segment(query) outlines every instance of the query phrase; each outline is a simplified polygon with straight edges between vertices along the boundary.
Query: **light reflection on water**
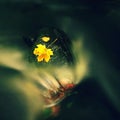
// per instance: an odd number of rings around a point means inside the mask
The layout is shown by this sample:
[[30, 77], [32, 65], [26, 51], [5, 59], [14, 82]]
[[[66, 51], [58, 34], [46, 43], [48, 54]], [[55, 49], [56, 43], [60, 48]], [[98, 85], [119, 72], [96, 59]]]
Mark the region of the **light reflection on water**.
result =
[[[20, 92], [20, 96], [21, 101], [24, 97], [25, 100], [23, 102], [28, 105], [27, 109], [31, 117], [32, 118], [37, 112], [47, 108], [55, 106], [61, 102], [69, 93], [75, 85], [79, 84], [79, 83], [87, 73], [87, 62], [85, 58], [79, 57], [82, 58], [78, 60], [79, 56], [79, 54], [75, 54], [76, 60], [76, 66], [72, 66], [72, 67], [67, 65], [59, 66], [51, 66], [43, 68], [37, 67], [32, 63], [28, 63], [30, 62], [25, 59], [26, 52], [23, 50], [16, 48], [9, 47], [9, 45], [5, 45], [5, 47], [2, 43], [1, 47], [0, 56], [1, 56], [0, 63], [1, 66], [5, 67], [5, 69], [13, 69], [14, 71], [18, 71], [18, 74], [11, 74], [5, 77], [4, 77], [3, 73], [1, 78], [2, 79], [3, 78], [5, 83], [8, 78], [9, 82], [5, 84], [5, 88], [9, 88], [11, 92], [18, 91], [19, 94]], [[74, 53], [75, 52], [79, 53], [78, 49], [78, 47], [76, 51], [76, 46], [78, 45], [77, 41], [75, 45], [75, 43], [73, 43], [73, 48], [71, 49], [75, 49]], [[2, 72], [7, 75], [9, 71], [3, 70], [4, 71]]]

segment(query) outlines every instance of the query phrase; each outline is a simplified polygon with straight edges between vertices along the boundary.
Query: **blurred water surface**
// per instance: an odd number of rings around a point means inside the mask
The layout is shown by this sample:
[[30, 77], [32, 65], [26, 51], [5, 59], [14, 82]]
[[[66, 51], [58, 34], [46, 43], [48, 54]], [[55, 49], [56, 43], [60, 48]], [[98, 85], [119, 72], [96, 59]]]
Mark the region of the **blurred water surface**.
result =
[[120, 58], [120, 49], [119, 45], [120, 33], [120, 2], [116, 0], [117, 1], [103, 1], [99, 2], [85, 1], [77, 1], [66, 0], [62, 1], [58, 0], [51, 2], [47, 0], [34, 0], [36, 1], [30, 0], [31, 1], [26, 0], [22, 1], [18, 0], [6, 1], [0, 1], [0, 70], [0, 120], [28, 120], [45, 119], [42, 116], [44, 101], [41, 96], [39, 88], [33, 83], [33, 79], [37, 80], [36, 69], [34, 66], [27, 63], [27, 58], [29, 47], [24, 43], [23, 37], [29, 36], [34, 37], [39, 31], [40, 27], [54, 27], [58, 28], [62, 30], [68, 35], [74, 46], [71, 50], [72, 50], [76, 59], [76, 63], [73, 70], [76, 75], [76, 79], [74, 79], [77, 86], [73, 91], [73, 94], [65, 99], [61, 103], [61, 109], [60, 114], [55, 118], [48, 118], [51, 119], [64, 120], [68, 119], [72, 120], [74, 119], [91, 120], [89, 119], [96, 120], [106, 119], [113, 120], [120, 120], [120, 105], [119, 101], [120, 101], [119, 87], [120, 83], [119, 78], [120, 66], [119, 62]]

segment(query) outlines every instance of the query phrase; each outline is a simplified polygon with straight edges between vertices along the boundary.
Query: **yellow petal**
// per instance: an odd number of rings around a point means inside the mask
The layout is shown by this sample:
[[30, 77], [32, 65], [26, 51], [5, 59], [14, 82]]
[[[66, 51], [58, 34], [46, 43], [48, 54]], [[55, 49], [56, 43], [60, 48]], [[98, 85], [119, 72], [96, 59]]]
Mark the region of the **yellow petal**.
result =
[[39, 44], [36, 46], [40, 49], [42, 49], [46, 48], [46, 46], [41, 44]]
[[44, 59], [46, 63], [47, 62], [50, 60], [50, 56], [48, 56], [46, 55]]
[[44, 53], [46, 49], [46, 46], [44, 45], [38, 44], [37, 47], [38, 47], [37, 50], [39, 53], [40, 54]]
[[34, 49], [33, 54], [35, 54], [37, 57], [37, 61], [40, 62], [44, 60], [46, 62], [48, 62], [50, 60], [50, 56], [53, 55], [53, 51], [51, 49], [47, 49], [45, 45], [39, 44], [35, 46], [37, 46], [38, 47]]
[[53, 51], [50, 49], [48, 49], [47, 52], [49, 55], [53, 55]]
[[43, 61], [43, 57], [39, 56], [37, 58], [38, 62], [39, 62]]
[[41, 41], [48, 42], [50, 39], [50, 37], [47, 37], [45, 36], [41, 38], [43, 40]]
[[39, 52], [36, 47], [33, 52], [33, 54], [38, 55], [39, 53]]

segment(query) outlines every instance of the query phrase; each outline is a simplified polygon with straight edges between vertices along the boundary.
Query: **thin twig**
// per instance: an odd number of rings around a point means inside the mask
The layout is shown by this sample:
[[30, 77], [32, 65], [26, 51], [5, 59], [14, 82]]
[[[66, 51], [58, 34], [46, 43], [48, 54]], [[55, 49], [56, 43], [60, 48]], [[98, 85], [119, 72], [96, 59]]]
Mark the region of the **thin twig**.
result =
[[49, 47], [57, 41], [58, 39], [57, 38], [50, 44], [49, 44], [47, 48]]

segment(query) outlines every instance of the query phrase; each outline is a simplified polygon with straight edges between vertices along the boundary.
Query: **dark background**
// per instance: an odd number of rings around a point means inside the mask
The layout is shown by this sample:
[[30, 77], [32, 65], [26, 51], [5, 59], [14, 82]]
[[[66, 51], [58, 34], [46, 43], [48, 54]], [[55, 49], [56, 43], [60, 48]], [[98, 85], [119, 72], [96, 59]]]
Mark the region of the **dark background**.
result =
[[[104, 119], [108, 120], [119, 120], [120, 118], [120, 77], [119, 79], [120, 65], [119, 63], [120, 59], [120, 22], [119, 24], [120, 18], [120, 0], [93, 1], [89, 0], [88, 1], [66, 0], [62, 1], [62, 0], [51, 1], [47, 0], [42, 1], [38, 0], [30, 1], [26, 0], [22, 1], [23, 0], [13, 0], [9, 1], [5, 0], [0, 2], [0, 36], [27, 36], [35, 34], [40, 28], [46, 26], [59, 28], [67, 33], [70, 38], [76, 36], [78, 31], [81, 31], [81, 34], [84, 33], [86, 37], [85, 44], [86, 42], [86, 49], [90, 49], [93, 53], [94, 59], [91, 64], [92, 70], [92, 77], [84, 79], [73, 91], [73, 94], [61, 102], [61, 109], [60, 113], [57, 117], [53, 117], [47, 118], [50, 120], [68, 120], [66, 119], [73, 120], [100, 120]], [[17, 113], [11, 112], [1, 109], [0, 115], [7, 116], [12, 116], [14, 117], [5, 118], [8, 120], [18, 120]], [[67, 21], [69, 17], [73, 21], [69, 24]], [[6, 103], [4, 106], [9, 106], [9, 102], [5, 99]], [[0, 120], [5, 119], [1, 117]], [[8, 43], [4, 41], [6, 45]], [[36, 118], [39, 120], [39, 116]]]

